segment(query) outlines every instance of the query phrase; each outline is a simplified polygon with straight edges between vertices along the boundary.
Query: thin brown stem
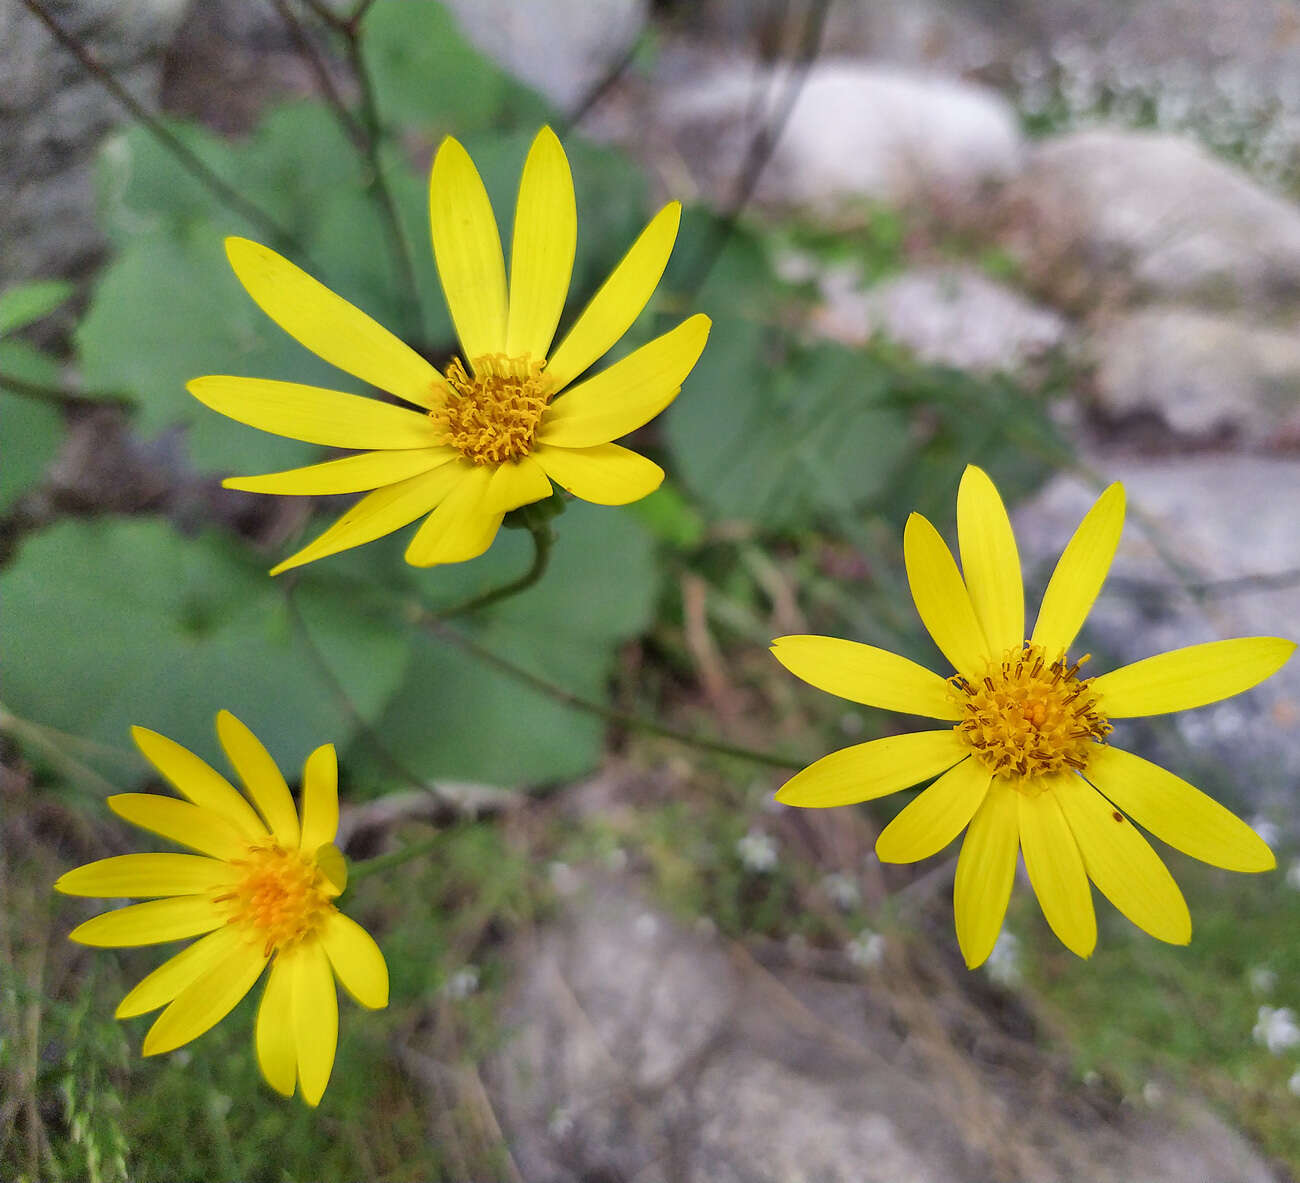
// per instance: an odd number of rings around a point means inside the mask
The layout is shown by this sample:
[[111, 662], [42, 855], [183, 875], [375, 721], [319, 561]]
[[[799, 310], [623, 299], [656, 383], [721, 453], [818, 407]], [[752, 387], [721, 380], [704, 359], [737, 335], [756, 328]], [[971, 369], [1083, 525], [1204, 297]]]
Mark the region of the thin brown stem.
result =
[[363, 155], [368, 149], [366, 131], [357, 120], [344, 100], [332, 75], [328, 63], [287, 0], [271, 0], [304, 62], [315, 78], [317, 86], [347, 136]]
[[94, 405], [113, 405], [128, 408], [132, 403], [125, 395], [107, 392], [78, 392], [54, 386], [33, 382], [0, 372], [0, 387], [22, 397], [62, 407], [72, 407]]

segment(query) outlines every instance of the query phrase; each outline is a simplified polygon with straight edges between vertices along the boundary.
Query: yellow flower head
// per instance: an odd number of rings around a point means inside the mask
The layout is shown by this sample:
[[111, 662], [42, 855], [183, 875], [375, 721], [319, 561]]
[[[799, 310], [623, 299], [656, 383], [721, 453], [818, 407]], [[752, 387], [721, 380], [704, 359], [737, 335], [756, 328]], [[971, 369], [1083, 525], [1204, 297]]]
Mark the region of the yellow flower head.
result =
[[1003, 922], [1019, 851], [1047, 921], [1067, 948], [1086, 958], [1096, 945], [1096, 927], [1089, 878], [1128, 919], [1161, 940], [1185, 945], [1191, 936], [1187, 904], [1163, 862], [1132, 822], [1194, 858], [1238, 872], [1273, 869], [1273, 853], [1251, 828], [1209, 797], [1170, 772], [1108, 743], [1112, 720], [1199, 707], [1241, 693], [1276, 672], [1295, 650], [1294, 642], [1274, 637], [1241, 638], [1182, 648], [1089, 679], [1080, 672], [1088, 658], [1067, 655], [1109, 571], [1124, 520], [1123, 486], [1110, 485], [1082, 521], [1056, 566], [1028, 640], [1018, 552], [1006, 510], [989, 476], [974, 466], [966, 468], [958, 493], [957, 524], [963, 572], [930, 522], [914, 513], [905, 527], [904, 552], [909, 584], [920, 618], [955, 672], [947, 680], [902, 657], [868, 645], [816, 635], [777, 638], [772, 651], [787, 669], [821, 690], [867, 705], [950, 722], [952, 727], [884, 738], [831, 753], [794, 776], [776, 795], [784, 804], [823, 808], [874, 799], [939, 776], [882, 831], [875, 850], [884, 862], [912, 862], [936, 854], [969, 826], [957, 863], [954, 900], [957, 937], [970, 968], [987, 959]]
[[304, 764], [301, 820], [285, 780], [264, 746], [235, 716], [223, 710], [217, 717], [217, 737], [247, 791], [247, 800], [217, 771], [171, 739], [137, 726], [131, 730], [138, 748], [185, 799], [133, 792], [108, 797], [109, 808], [128, 821], [200, 853], [133, 854], [100, 860], [63, 874], [54, 887], [65, 894], [105, 898], [158, 897], [99, 915], [74, 929], [69, 939], [98, 948], [146, 945], [202, 937], [146, 976], [120, 1003], [115, 1017], [129, 1018], [165, 1007], [144, 1038], [144, 1056], [168, 1052], [200, 1036], [230, 1012], [271, 964], [257, 1016], [256, 1051], [263, 1074], [274, 1089], [289, 1097], [299, 1083], [304, 1101], [315, 1107], [331, 1075], [337, 1041], [338, 1015], [335, 976], [360, 1005], [373, 1009], [388, 1005], [388, 972], [380, 948], [360, 926], [336, 909], [334, 901], [346, 885], [346, 864], [334, 841], [338, 827], [337, 764], [332, 744], [315, 749]]
[[406, 549], [406, 561], [420, 567], [471, 559], [488, 549], [506, 512], [551, 495], [553, 481], [579, 498], [610, 506], [636, 501], [656, 489], [664, 475], [655, 463], [612, 442], [648, 422], [672, 401], [703, 349], [711, 322], [697, 314], [594, 376], [573, 384], [624, 335], [650, 299], [671, 253], [680, 221], [680, 204], [672, 202], [656, 214], [557, 346], [551, 348], [569, 286], [576, 243], [576, 201], [568, 161], [554, 132], [544, 127], [533, 142], [520, 181], [512, 240], [509, 288], [496, 222], [480, 176], [462, 145], [448, 136], [435, 155], [430, 178], [430, 218], [436, 266], [463, 353], [442, 372], [363, 313], [270, 249], [242, 238], [227, 239], [227, 253], [237, 277], [262, 310], [299, 342], [338, 368], [406, 402], [410, 408], [294, 383], [226, 376], [201, 377], [188, 383], [189, 392], [211, 409], [263, 430], [313, 443], [360, 450], [354, 455], [286, 472], [225, 480], [225, 486], [255, 492], [305, 495], [368, 492], [316, 540], [274, 568], [272, 574], [363, 544], [428, 515]]

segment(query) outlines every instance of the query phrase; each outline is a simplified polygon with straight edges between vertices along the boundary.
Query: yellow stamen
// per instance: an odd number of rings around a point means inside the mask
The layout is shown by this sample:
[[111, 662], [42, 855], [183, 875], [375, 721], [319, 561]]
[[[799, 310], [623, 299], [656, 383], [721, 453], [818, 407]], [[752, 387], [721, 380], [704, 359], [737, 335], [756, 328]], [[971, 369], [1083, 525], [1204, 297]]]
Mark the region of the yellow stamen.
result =
[[476, 464], [498, 465], [527, 456], [534, 446], [535, 434], [550, 397], [550, 385], [543, 372], [544, 361], [533, 361], [529, 356], [511, 357], [500, 354], [472, 359], [472, 377], [459, 359], [454, 359], [446, 370], [446, 378], [454, 392], [443, 407], [428, 414], [443, 431], [445, 442]]
[[250, 847], [248, 859], [233, 860], [249, 869], [232, 891], [215, 898], [214, 902], [232, 901], [232, 912], [229, 922], [247, 925], [257, 940], [264, 941], [265, 955], [290, 946], [313, 934], [334, 907], [314, 860], [298, 851], [275, 845]]
[[990, 662], [987, 672], [975, 683], [957, 675], [951, 679], [952, 695], [963, 716], [954, 729], [981, 762], [995, 774], [1012, 779], [1024, 791], [1032, 791], [1031, 778], [1068, 769], [1085, 770], [1092, 751], [1112, 729], [1089, 690], [1087, 681], [1076, 677], [1089, 654], [1067, 666], [1064, 656], [1050, 663], [1042, 647], [1026, 642], [1021, 652], [1010, 652], [999, 662]]

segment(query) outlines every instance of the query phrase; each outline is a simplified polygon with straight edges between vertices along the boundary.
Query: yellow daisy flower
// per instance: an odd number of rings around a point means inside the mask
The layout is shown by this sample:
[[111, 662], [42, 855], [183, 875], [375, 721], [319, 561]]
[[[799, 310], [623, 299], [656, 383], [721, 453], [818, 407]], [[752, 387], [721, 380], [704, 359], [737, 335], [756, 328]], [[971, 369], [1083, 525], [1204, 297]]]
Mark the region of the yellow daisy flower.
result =
[[422, 567], [471, 559], [488, 549], [506, 512], [550, 496], [554, 482], [583, 500], [611, 506], [639, 500], [659, 486], [664, 472], [650, 460], [612, 442], [648, 422], [671, 402], [705, 346], [711, 321], [697, 314], [585, 381], [576, 381], [622, 337], [647, 304], [667, 264], [679, 226], [681, 205], [671, 202], [653, 218], [557, 346], [551, 347], [567, 294], [576, 244], [576, 204], [569, 164], [557, 137], [545, 126], [533, 142], [522, 173], [515, 212], [509, 286], [496, 222], [480, 176], [462, 145], [448, 136], [436, 153], [430, 176], [430, 216], [435, 263], [463, 353], [442, 372], [366, 315], [273, 251], [241, 237], [225, 242], [231, 266], [252, 299], [285, 331], [329, 363], [411, 405], [407, 407], [295, 383], [228, 376], [201, 377], [188, 383], [188, 391], [211, 409], [265, 431], [322, 445], [364, 450], [357, 454], [285, 472], [225, 480], [226, 487], [262, 493], [315, 495], [370, 491], [318, 538], [273, 569], [274, 574], [384, 536], [428, 514], [406, 550], [407, 562]]
[[332, 744], [312, 751], [304, 766], [301, 820], [282, 774], [261, 742], [234, 715], [222, 710], [216, 721], [220, 744], [246, 788], [247, 800], [216, 770], [173, 740], [138, 726], [131, 731], [139, 750], [186, 800], [150, 793], [128, 793], [108, 797], [109, 808], [126, 820], [200, 853], [131, 854], [99, 860], [66, 873], [53, 886], [68, 895], [112, 898], [155, 897], [99, 915], [72, 930], [69, 939], [95, 947], [138, 946], [202, 937], [146, 976], [120, 1003], [115, 1016], [121, 1020], [164, 1008], [144, 1038], [144, 1056], [171, 1051], [201, 1035], [228, 1014], [249, 991], [269, 963], [271, 967], [258, 1010], [255, 1041], [259, 1065], [270, 1086], [289, 1097], [298, 1085], [307, 1104], [318, 1104], [331, 1074], [337, 1042], [338, 1016], [335, 976], [358, 1003], [373, 1010], [388, 1005], [388, 974], [383, 955], [371, 937], [332, 902], [346, 886], [346, 864], [334, 841], [338, 826], [337, 763]]
[[956, 933], [968, 967], [987, 959], [1003, 922], [1019, 851], [1048, 923], [1068, 949], [1087, 958], [1096, 944], [1096, 926], [1089, 878], [1127, 918], [1158, 939], [1182, 945], [1191, 939], [1187, 904], [1164, 863], [1131, 821], [1173, 847], [1212, 865], [1243, 872], [1273, 869], [1274, 855], [1256, 833], [1217, 802], [1164, 769], [1108, 743], [1113, 719], [1160, 714], [1202, 706], [1245, 691], [1279, 670], [1295, 649], [1294, 642], [1274, 637], [1251, 637], [1196, 645], [1142, 660], [1095, 678], [1080, 676], [1088, 654], [1071, 661], [1067, 655], [1107, 575], [1123, 525], [1125, 500], [1121, 484], [1110, 485], [1083, 519], [1056, 566], [1027, 640], [1019, 555], [1005, 507], [989, 476], [973, 465], [964, 472], [956, 506], [963, 575], [933, 524], [913, 513], [905, 528], [903, 557], [918, 615], [955, 672], [946, 679], [902, 657], [868, 645], [822, 636], [786, 636], [773, 641], [773, 654], [796, 676], [825, 691], [862, 704], [950, 722], [952, 727], [884, 738], [831, 753], [794, 776], [777, 794], [777, 800], [795, 806], [828, 807], [875, 799], [939, 776], [880, 833], [875, 851], [884, 862], [913, 862], [938, 853], [969, 825], [957, 864], [954, 895]]

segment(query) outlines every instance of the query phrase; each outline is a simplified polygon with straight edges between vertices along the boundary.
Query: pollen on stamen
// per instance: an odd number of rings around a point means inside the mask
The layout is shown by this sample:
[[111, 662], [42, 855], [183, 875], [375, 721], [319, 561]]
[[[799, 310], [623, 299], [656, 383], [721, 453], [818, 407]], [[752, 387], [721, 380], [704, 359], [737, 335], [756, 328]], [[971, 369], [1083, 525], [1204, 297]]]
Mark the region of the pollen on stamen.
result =
[[537, 430], [550, 398], [550, 384], [544, 372], [544, 361], [498, 354], [472, 359], [472, 374], [459, 359], [453, 359], [444, 374], [452, 392], [440, 408], [429, 412], [430, 417], [441, 430], [443, 440], [475, 464], [498, 465], [527, 456], [534, 446]]
[[1094, 749], [1112, 729], [1089, 688], [1088, 680], [1077, 678], [1088, 654], [1068, 665], [1064, 657], [1051, 662], [1042, 647], [1026, 642], [1020, 651], [1009, 652], [1000, 660], [990, 661], [987, 672], [975, 683], [959, 674], [950, 679], [950, 694], [962, 714], [953, 731], [970, 746], [975, 757], [994, 773], [1015, 781], [1028, 792], [1030, 778], [1067, 769], [1084, 770]]
[[264, 956], [291, 946], [313, 934], [334, 908], [320, 872], [313, 859], [303, 853], [274, 845], [250, 847], [248, 858], [230, 861], [248, 869], [234, 889], [214, 898], [215, 903], [231, 904], [229, 922], [245, 925], [253, 937], [263, 943]]

